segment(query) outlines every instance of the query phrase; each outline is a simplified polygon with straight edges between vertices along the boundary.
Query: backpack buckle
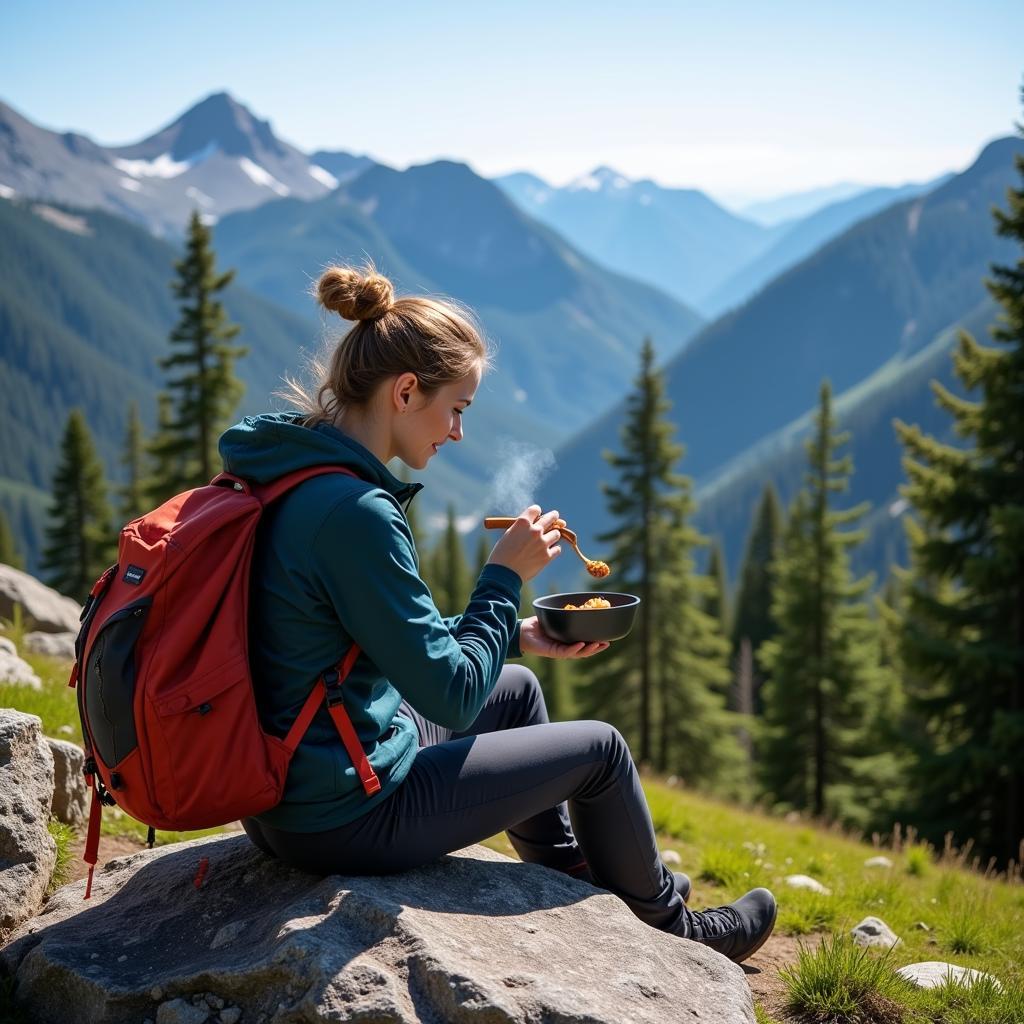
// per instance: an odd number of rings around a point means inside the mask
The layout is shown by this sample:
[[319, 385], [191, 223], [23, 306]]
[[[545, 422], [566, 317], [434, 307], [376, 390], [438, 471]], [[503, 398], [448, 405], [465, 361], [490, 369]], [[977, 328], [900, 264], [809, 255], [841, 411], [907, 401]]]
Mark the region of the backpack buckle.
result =
[[326, 695], [326, 703], [329, 708], [342, 702], [343, 698], [340, 674], [335, 667], [326, 671], [322, 674]]

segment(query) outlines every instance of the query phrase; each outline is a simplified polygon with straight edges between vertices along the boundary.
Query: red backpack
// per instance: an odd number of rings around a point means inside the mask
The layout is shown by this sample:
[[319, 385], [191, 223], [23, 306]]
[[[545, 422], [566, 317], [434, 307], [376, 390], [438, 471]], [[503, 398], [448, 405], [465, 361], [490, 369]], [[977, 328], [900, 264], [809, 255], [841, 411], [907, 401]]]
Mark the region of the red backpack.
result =
[[259, 723], [248, 657], [248, 611], [251, 562], [258, 523], [266, 506], [308, 478], [327, 473], [357, 474], [337, 466], [315, 466], [258, 486], [223, 472], [208, 484], [177, 495], [155, 510], [128, 523], [120, 532], [118, 561], [98, 579], [85, 603], [69, 687], [78, 686], [78, 705], [82, 723], [86, 781], [93, 793], [84, 859], [90, 866], [85, 898], [89, 898], [97, 856], [101, 805], [117, 805], [133, 817], [154, 829], [193, 830], [217, 826], [268, 810], [281, 800], [290, 759], [324, 699], [368, 796], [381, 788], [341, 701], [341, 687], [360, 651], [354, 643], [339, 665], [322, 673], [285, 738], [268, 735]]

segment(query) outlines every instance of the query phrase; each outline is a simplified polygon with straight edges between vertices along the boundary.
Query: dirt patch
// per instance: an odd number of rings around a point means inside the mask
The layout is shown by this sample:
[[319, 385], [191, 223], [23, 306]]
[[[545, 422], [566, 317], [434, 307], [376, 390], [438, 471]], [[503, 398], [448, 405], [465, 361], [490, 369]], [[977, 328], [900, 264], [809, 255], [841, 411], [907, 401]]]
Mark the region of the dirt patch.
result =
[[784, 1021], [789, 1019], [786, 1008], [786, 988], [778, 973], [781, 968], [797, 962], [800, 944], [811, 950], [816, 949], [821, 940], [821, 933], [796, 937], [779, 934], [773, 934], [761, 949], [742, 965], [755, 1001], [774, 1019]]
[[[112, 859], [134, 853], [147, 848], [145, 842], [129, 836], [101, 836], [99, 841], [97, 865], [98, 868]], [[88, 873], [88, 866], [82, 859], [85, 843], [85, 836], [80, 836], [71, 847], [72, 857], [68, 882], [72, 882], [86, 877]]]

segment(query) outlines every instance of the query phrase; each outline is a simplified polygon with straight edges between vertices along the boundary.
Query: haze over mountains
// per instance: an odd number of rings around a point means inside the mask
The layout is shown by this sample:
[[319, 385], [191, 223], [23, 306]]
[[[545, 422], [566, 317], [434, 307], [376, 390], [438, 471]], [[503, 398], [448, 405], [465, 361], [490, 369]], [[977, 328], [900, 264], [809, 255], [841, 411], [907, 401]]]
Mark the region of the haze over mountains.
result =
[[[560, 469], [532, 496], [570, 512], [585, 551], [608, 524], [598, 484], [608, 471], [600, 451], [615, 447], [641, 341], [650, 334], [666, 367], [672, 414], [688, 452], [680, 470], [698, 479], [698, 526], [720, 533], [734, 574], [754, 504], [766, 479], [776, 479], [784, 497], [799, 474], [801, 438], [822, 377], [831, 378], [840, 409], [863, 429], [851, 503], [864, 493], [876, 502], [872, 543], [863, 547], [865, 565], [881, 569], [899, 548], [898, 515], [887, 516], [899, 473], [891, 416], [928, 417], [928, 374], [940, 376], [956, 323], [982, 325], [991, 310], [981, 279], [1008, 251], [994, 236], [989, 208], [1004, 202], [1020, 140], [999, 139], [964, 174], [928, 183], [779, 200], [806, 203], [798, 219], [780, 222], [784, 207], [753, 211], [770, 225], [730, 212], [697, 190], [668, 189], [602, 168], [559, 190], [526, 173], [488, 182], [457, 161], [440, 161], [399, 171], [342, 150], [303, 154], [225, 92], [208, 97], [140, 143], [101, 147], [79, 134], [48, 132], [0, 103], [0, 267], [6, 268], [0, 288], [0, 500], [31, 563], [38, 549], [60, 429], [70, 407], [82, 403], [112, 476], [130, 398], [136, 398], [151, 426], [160, 374], [156, 363], [176, 314], [169, 286], [184, 224], [193, 207], [212, 225], [219, 266], [238, 269], [227, 307], [252, 352], [238, 367], [249, 388], [241, 411], [265, 410], [284, 370], [299, 371], [303, 352], [345, 328], [342, 320], [321, 319], [307, 289], [325, 263], [372, 258], [402, 291], [452, 295], [475, 309], [496, 349], [496, 372], [485, 379], [462, 444], [447, 447], [431, 467], [420, 502], [429, 520], [451, 501], [462, 516], [510, 510], [488, 506], [488, 490], [513, 440], [556, 451]], [[733, 311], [706, 323], [699, 311]]]
[[[988, 144], [971, 167], [926, 195], [896, 204], [857, 224], [774, 281], [743, 307], [713, 322], [664, 367], [672, 420], [678, 425], [677, 439], [688, 449], [679, 470], [694, 479], [698, 488], [706, 487], [738, 459], [760, 486], [771, 477], [757, 448], [817, 405], [819, 383], [828, 377], [836, 396], [863, 383], [884, 367], [886, 380], [910, 368], [911, 358], [943, 335], [948, 352], [954, 325], [976, 320], [988, 297], [983, 283], [992, 263], [1008, 263], [1014, 258], [1013, 244], [994, 235], [991, 206], [1005, 206], [1006, 191], [1015, 181], [1014, 155], [1024, 152], [1024, 140], [1010, 137]], [[620, 403], [558, 451], [560, 468], [540, 488], [542, 503], [570, 493], [582, 511], [572, 517], [584, 551], [600, 551], [595, 537], [610, 526], [598, 485], [608, 472], [601, 451], [618, 448], [622, 413]], [[905, 415], [907, 388], [897, 386], [890, 392], [899, 399], [876, 414], [883, 420]], [[734, 533], [727, 538], [734, 571], [740, 538]], [[870, 463], [857, 469], [865, 477], [875, 472]], [[859, 496], [856, 477], [850, 504]]]

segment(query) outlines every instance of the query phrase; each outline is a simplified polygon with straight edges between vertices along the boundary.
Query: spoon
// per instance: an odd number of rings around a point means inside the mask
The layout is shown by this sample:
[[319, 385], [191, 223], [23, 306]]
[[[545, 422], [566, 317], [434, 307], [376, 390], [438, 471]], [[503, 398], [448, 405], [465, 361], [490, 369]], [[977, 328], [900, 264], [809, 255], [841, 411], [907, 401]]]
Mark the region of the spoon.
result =
[[[579, 548], [576, 533], [566, 527], [566, 520], [560, 519], [553, 524], [554, 528], [559, 530], [563, 538], [568, 541], [579, 557], [585, 563], [588, 573], [596, 578], [605, 578], [612, 572], [606, 562], [588, 559]], [[507, 529], [516, 521], [514, 517], [484, 517], [484, 529]]]

